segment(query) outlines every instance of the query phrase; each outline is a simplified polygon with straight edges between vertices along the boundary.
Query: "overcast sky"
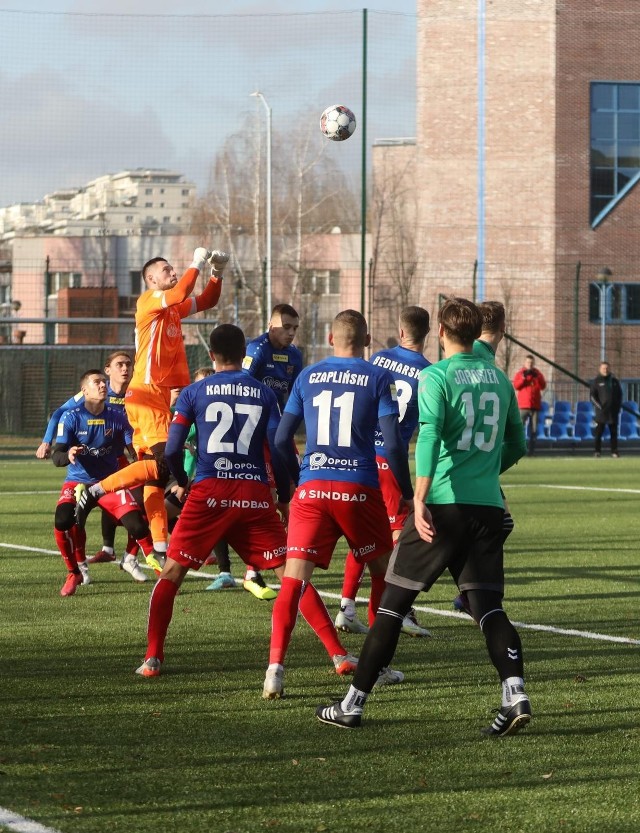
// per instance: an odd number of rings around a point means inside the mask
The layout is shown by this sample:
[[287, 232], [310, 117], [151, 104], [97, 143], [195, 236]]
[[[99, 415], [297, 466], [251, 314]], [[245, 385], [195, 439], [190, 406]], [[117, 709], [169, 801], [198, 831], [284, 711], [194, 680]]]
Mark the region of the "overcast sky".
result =
[[[0, 206], [37, 200], [56, 189], [81, 185], [100, 175], [134, 167], [174, 168], [204, 188], [216, 148], [262, 105], [249, 94], [259, 88], [272, 106], [274, 134], [281, 150], [286, 131], [316, 123], [323, 108], [334, 103], [348, 104], [359, 116], [362, 97], [362, 9], [347, 0], [274, 0], [270, 3], [211, 0], [39, 0], [0, 0]], [[368, 63], [369, 143], [375, 139], [415, 135], [415, 0], [369, 0]], [[357, 165], [359, 143], [354, 138], [331, 149], [347, 167]]]

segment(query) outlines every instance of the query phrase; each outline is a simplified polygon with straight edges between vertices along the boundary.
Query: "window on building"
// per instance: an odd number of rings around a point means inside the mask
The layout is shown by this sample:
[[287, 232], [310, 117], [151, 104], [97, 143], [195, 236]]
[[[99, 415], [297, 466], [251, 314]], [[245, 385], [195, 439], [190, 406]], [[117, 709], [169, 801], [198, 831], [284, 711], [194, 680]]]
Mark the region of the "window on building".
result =
[[73, 272], [55, 272], [52, 274], [51, 287], [52, 294], [56, 294], [59, 290], [67, 288], [77, 288], [81, 287], [82, 274]]
[[325, 270], [303, 269], [301, 275], [301, 282], [303, 294], [335, 295], [340, 293], [340, 270]]
[[633, 179], [640, 174], [640, 83], [615, 83], [593, 82], [591, 86], [591, 186], [590, 217], [592, 224]]
[[153, 189], [151, 188], [146, 188], [145, 191], [145, 195], [150, 195], [153, 193]]
[[182, 196], [189, 196], [190, 192], [189, 189], [185, 189], [187, 188], [183, 189], [182, 190]]
[[[640, 324], [640, 283], [610, 283], [607, 291], [606, 314], [606, 323]], [[589, 319], [591, 323], [601, 323], [601, 311], [602, 295], [599, 283], [591, 283], [589, 289]]]

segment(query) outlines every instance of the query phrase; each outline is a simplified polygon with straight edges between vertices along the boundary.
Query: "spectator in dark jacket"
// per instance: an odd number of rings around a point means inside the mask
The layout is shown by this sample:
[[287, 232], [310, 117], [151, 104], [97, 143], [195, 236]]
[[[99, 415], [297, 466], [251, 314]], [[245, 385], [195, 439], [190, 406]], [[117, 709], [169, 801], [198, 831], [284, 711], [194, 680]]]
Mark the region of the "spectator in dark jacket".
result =
[[534, 365], [534, 359], [533, 355], [526, 355], [525, 364], [515, 375], [513, 383], [517, 393], [517, 399], [518, 405], [525, 430], [528, 421], [530, 431], [528, 452], [531, 457], [534, 453], [535, 444], [538, 428], [538, 421], [542, 398], [541, 395], [546, 387], [546, 381], [543, 375]]
[[609, 425], [611, 452], [612, 457], [619, 457], [617, 448], [618, 430], [618, 421], [622, 403], [622, 390], [619, 380], [613, 375], [607, 362], [602, 362], [599, 369], [599, 373], [592, 382], [590, 388], [590, 397], [595, 409], [594, 417], [596, 422], [595, 435], [595, 456], [600, 457], [601, 452], [602, 438], [606, 425]]

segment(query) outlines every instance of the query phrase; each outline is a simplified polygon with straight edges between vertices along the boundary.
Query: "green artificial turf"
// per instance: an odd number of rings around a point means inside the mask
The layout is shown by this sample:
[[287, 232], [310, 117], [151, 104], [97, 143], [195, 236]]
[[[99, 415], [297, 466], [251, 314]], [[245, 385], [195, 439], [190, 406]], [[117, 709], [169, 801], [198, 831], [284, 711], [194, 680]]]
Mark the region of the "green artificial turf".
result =
[[[91, 567], [94, 583], [66, 600], [58, 595], [65, 575], [60, 556], [34, 551], [55, 549], [51, 524], [62, 473], [48, 463], [25, 460], [0, 461], [0, 542], [1, 612], [0, 806], [64, 833], [104, 831], [236, 833], [314, 831], [349, 832], [466, 831], [612, 833], [640, 830], [640, 710], [637, 693], [640, 645], [589, 638], [599, 635], [640, 641], [638, 548], [640, 488], [637, 457], [615, 460], [528, 458], [502, 479], [517, 528], [506, 545], [507, 610], [520, 629], [534, 717], [528, 729], [516, 737], [494, 741], [479, 734], [500, 702], [500, 689], [479, 631], [469, 619], [438, 615], [425, 609], [451, 613], [455, 587], [446, 577], [417, 601], [420, 621], [434, 633], [431, 641], [402, 637], [393, 665], [405, 672], [406, 682], [371, 695], [362, 729], [349, 732], [317, 723], [313, 708], [346, 692], [322, 647], [302, 620], [295, 629], [287, 661], [285, 700], [268, 702], [260, 697], [268, 655], [271, 603], [258, 601], [244, 591], [205, 592], [206, 580], [188, 578], [177, 598], [161, 677], [145, 680], [132, 673], [144, 655], [146, 616], [152, 581], [138, 586], [112, 563]], [[339, 595], [345, 549], [340, 547], [330, 571], [316, 575], [319, 591]], [[88, 524], [88, 553], [101, 544], [96, 512]], [[345, 634], [345, 646], [356, 654], [364, 637]], [[575, 633], [536, 630], [524, 625], [564, 629]], [[239, 559], [233, 556], [234, 574], [243, 575]], [[339, 602], [326, 600], [333, 616]]]

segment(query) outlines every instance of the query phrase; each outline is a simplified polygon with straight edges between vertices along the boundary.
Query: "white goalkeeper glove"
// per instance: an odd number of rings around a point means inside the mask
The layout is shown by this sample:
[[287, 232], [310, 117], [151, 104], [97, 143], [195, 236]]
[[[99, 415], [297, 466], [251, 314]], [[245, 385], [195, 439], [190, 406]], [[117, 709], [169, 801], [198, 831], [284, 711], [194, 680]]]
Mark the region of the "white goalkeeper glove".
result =
[[220, 279], [222, 278], [225, 267], [229, 260], [230, 256], [228, 253], [218, 250], [213, 250], [207, 260], [211, 265], [211, 275]]
[[197, 268], [200, 272], [209, 258], [211, 253], [205, 247], [199, 247], [195, 249], [193, 256], [193, 260], [190, 267]]

